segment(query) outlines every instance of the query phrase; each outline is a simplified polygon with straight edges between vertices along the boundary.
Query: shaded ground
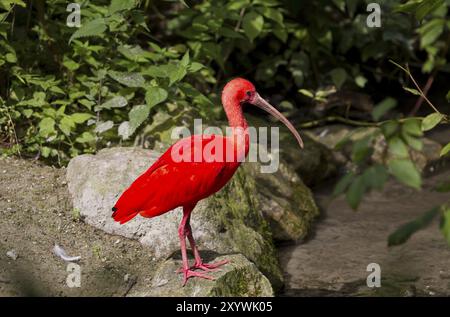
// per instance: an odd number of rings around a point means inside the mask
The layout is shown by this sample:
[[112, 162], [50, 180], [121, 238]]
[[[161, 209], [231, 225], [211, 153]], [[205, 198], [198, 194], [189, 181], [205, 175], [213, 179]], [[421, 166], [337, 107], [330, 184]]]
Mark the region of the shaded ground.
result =
[[[443, 295], [450, 296], [450, 249], [438, 228], [438, 221], [433, 222], [429, 227], [415, 234], [405, 245], [387, 248], [387, 237], [400, 225], [413, 219], [434, 206], [450, 200], [449, 194], [436, 192], [433, 188], [441, 182], [450, 180], [450, 169], [426, 179], [421, 192], [406, 188], [392, 181], [388, 183], [382, 193], [373, 192], [366, 197], [357, 213], [346, 204], [344, 196], [330, 202], [330, 188], [325, 188], [316, 192], [317, 201], [324, 213], [322, 219], [317, 222], [314, 233], [306, 243], [295, 246], [286, 246], [279, 249], [282, 266], [285, 270], [286, 284], [285, 296], [330, 296], [367, 295], [424, 296]], [[371, 289], [366, 286], [366, 279], [369, 274], [366, 270], [368, 263], [378, 263], [381, 267], [381, 288]]]
[[[59, 170], [33, 162], [11, 158], [0, 158], [0, 296], [11, 295], [76, 296], [98, 295], [103, 296], [123, 296], [134, 283], [141, 284], [150, 283], [155, 267], [155, 262], [151, 260], [151, 254], [137, 242], [106, 234], [83, 223], [70, 204], [63, 169]], [[66, 285], [67, 271], [67, 263], [54, 255], [52, 251], [55, 242], [64, 248], [69, 255], [81, 255], [81, 288], [70, 288]], [[18, 256], [15, 261], [5, 254], [14, 249]]]

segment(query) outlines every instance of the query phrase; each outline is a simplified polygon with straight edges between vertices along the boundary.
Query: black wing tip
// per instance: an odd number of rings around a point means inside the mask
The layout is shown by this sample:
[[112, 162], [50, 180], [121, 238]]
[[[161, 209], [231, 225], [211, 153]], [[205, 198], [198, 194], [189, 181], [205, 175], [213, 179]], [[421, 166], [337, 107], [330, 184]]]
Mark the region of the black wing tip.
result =
[[116, 207], [112, 207], [112, 211], [113, 211], [112, 217], [114, 217], [117, 211], [117, 208]]

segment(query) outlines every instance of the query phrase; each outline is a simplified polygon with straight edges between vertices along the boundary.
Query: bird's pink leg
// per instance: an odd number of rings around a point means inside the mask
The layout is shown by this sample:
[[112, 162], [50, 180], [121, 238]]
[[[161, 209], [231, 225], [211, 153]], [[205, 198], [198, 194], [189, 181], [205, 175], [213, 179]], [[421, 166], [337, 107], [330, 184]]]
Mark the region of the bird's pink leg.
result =
[[190, 214], [193, 208], [192, 206], [188, 208], [184, 207], [183, 210], [183, 218], [179, 227], [178, 233], [179, 233], [181, 251], [182, 255], [182, 271], [184, 276], [183, 283], [183, 287], [187, 283], [188, 279], [192, 277], [197, 277], [211, 280], [215, 279], [213, 277], [197, 272], [193, 271], [189, 266], [187, 255], [186, 245], [187, 225], [190, 220]]
[[218, 261], [220, 262], [212, 263], [208, 264], [204, 263], [200, 255], [194, 239], [193, 237], [191, 228], [190, 223], [190, 218], [189, 218], [186, 224], [186, 233], [195, 257], [195, 262], [193, 266], [190, 268], [196, 269], [200, 269], [206, 271], [213, 271], [217, 269], [219, 267], [229, 262], [228, 260]]

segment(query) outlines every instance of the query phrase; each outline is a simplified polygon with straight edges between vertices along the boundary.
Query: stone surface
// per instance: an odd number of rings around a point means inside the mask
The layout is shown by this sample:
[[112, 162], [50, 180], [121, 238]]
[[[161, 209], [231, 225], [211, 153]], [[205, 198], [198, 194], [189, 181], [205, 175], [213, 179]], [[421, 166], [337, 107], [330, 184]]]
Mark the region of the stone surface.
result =
[[[107, 232], [138, 240], [150, 250], [156, 259], [164, 259], [175, 251], [180, 251], [177, 230], [182, 214], [181, 209], [150, 219], [138, 216], [124, 225], [114, 222], [111, 216], [111, 208], [123, 190], [131, 184], [133, 180], [153, 163], [159, 155], [155, 152], [136, 148], [114, 148], [102, 150], [96, 155], [81, 155], [70, 161], [67, 170], [68, 187], [72, 197], [74, 209], [78, 212], [85, 222]], [[222, 254], [232, 252], [241, 253], [254, 263], [269, 279], [277, 290], [283, 285], [282, 277], [269, 226], [263, 217], [256, 194], [255, 183], [252, 177], [248, 177], [244, 170], [240, 169], [227, 186], [218, 193], [200, 202], [192, 214], [192, 229], [200, 249], [213, 250]]]
[[269, 281], [257, 268], [253, 263], [249, 261], [242, 254], [232, 254], [218, 257], [211, 254], [209, 256], [202, 254], [205, 260], [216, 262], [226, 259], [231, 262], [222, 266], [220, 271], [206, 273], [216, 279], [214, 281], [198, 278], [190, 278], [185, 286], [182, 288], [183, 275], [175, 272], [180, 268], [182, 263], [179, 256], [172, 257], [163, 263], [156, 271], [152, 281], [150, 289], [143, 289], [135, 288], [127, 295], [132, 297], [141, 296], [163, 296], [186, 297], [225, 296], [241, 297], [248, 296], [273, 296], [274, 292]]
[[288, 164], [280, 159], [280, 165], [278, 170], [274, 173], [260, 173], [258, 164], [254, 163], [244, 164], [243, 169], [256, 180], [256, 184], [260, 205], [265, 218], [269, 223], [272, 233], [274, 239], [278, 241], [292, 241], [296, 242], [304, 238], [310, 230], [312, 222], [319, 212], [310, 190]]

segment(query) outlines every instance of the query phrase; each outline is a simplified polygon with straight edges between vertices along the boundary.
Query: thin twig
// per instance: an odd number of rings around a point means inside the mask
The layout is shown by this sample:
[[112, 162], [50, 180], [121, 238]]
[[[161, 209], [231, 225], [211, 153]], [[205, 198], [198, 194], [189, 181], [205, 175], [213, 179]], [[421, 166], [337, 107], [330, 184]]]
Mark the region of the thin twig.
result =
[[323, 123], [335, 122], [339, 122], [354, 126], [375, 127], [379, 125], [379, 123], [377, 122], [370, 122], [358, 121], [337, 116], [330, 116], [316, 120], [311, 121], [302, 123], [298, 125], [301, 128], [310, 128], [319, 126], [325, 124]]
[[[423, 89], [424, 95], [427, 95], [434, 81], [435, 76], [437, 72], [436, 69], [429, 77]], [[410, 113], [409, 115], [412, 116], [414, 116], [420, 108], [424, 100], [424, 97], [421, 95], [417, 101], [413, 109]]]
[[[345, 124], [354, 126], [367, 127], [379, 127], [385, 123], [393, 120], [388, 120], [376, 122], [363, 121], [359, 121], [337, 116], [330, 116], [316, 120], [305, 122], [297, 125], [300, 128], [312, 128], [323, 125], [325, 123], [335, 122], [339, 122]], [[398, 122], [403, 122], [410, 119], [424, 119], [419, 117], [408, 117], [406, 118], [397, 119]]]
[[15, 128], [15, 126], [9, 113], [9, 111], [10, 110], [6, 109], [6, 113], [8, 117], [10, 123], [13, 131], [14, 137], [17, 147], [17, 152], [19, 156], [20, 158], [21, 156], [20, 147], [18, 139]]
[[410, 71], [408, 65], [406, 65], [406, 68], [400, 65], [392, 60], [389, 61], [401, 69], [408, 74], [409, 78], [411, 79], [414, 84], [416, 88], [424, 99], [436, 113], [441, 113], [431, 102], [424, 93], [418, 84], [415, 80]]

